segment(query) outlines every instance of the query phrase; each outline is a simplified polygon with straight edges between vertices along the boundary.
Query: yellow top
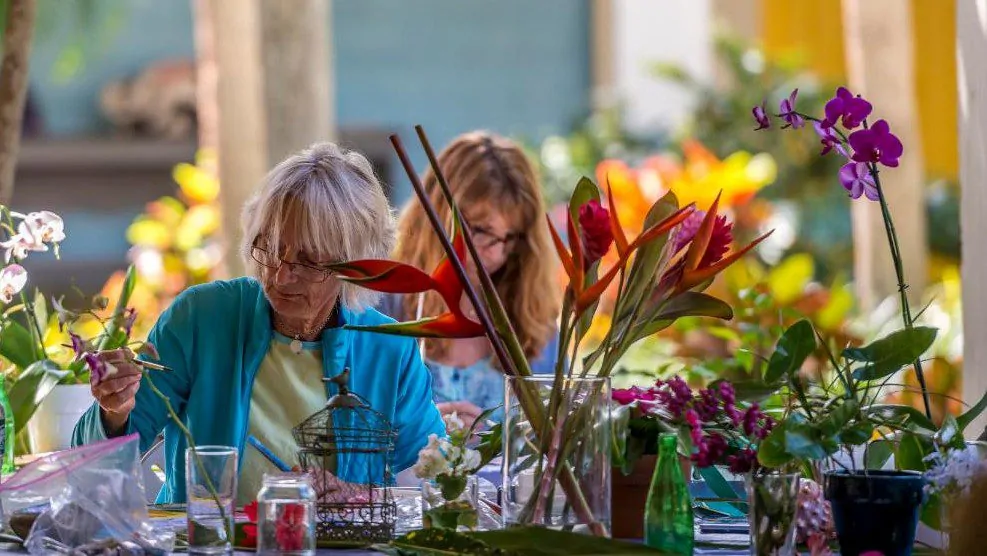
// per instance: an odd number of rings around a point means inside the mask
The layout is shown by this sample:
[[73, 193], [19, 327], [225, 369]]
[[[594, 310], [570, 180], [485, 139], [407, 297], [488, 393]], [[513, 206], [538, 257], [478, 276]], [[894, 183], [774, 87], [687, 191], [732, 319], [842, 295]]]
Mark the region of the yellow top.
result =
[[[291, 339], [276, 333], [258, 371], [252, 390], [247, 434], [254, 436], [278, 458], [291, 467], [299, 465], [297, 453], [298, 448], [291, 434], [291, 429], [313, 414], [325, 407], [327, 396], [323, 379], [322, 346], [320, 342], [302, 342], [302, 352], [295, 354], [290, 347]], [[243, 461], [238, 484], [237, 504], [242, 505], [254, 501], [262, 486], [264, 473], [276, 473], [280, 471], [249, 442], [244, 445]]]

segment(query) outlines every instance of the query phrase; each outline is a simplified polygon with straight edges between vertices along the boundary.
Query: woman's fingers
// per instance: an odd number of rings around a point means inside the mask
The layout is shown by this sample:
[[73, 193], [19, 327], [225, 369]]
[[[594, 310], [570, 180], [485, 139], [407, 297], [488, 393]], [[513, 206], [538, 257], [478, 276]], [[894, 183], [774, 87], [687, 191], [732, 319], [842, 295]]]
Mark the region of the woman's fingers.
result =
[[97, 384], [91, 386], [92, 394], [98, 401], [101, 408], [108, 412], [115, 413], [128, 413], [133, 409], [135, 397], [140, 385], [141, 375], [130, 375], [108, 378]]

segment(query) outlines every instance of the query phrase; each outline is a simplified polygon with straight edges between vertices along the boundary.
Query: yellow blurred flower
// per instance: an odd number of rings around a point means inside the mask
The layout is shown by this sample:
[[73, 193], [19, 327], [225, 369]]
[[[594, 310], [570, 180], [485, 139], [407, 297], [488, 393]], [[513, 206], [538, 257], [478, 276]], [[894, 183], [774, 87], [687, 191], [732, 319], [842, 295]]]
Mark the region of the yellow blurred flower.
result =
[[172, 233], [168, 226], [163, 222], [144, 217], [138, 217], [128, 228], [126, 232], [126, 239], [133, 245], [158, 249], [167, 249], [172, 243]]
[[702, 210], [708, 209], [718, 194], [722, 191], [721, 206], [726, 208], [747, 203], [762, 188], [775, 180], [777, 175], [777, 167], [772, 157], [767, 152], [755, 155], [742, 151], [734, 152], [724, 160], [720, 160], [701, 144], [695, 141], [688, 141], [682, 146], [685, 157], [683, 166], [676, 167], [667, 167], [662, 177], [666, 188], [675, 193], [681, 205], [693, 203]]
[[219, 190], [219, 182], [214, 174], [199, 166], [186, 163], [180, 163], [173, 169], [173, 178], [179, 186], [184, 197], [192, 204], [212, 203], [218, 198]]

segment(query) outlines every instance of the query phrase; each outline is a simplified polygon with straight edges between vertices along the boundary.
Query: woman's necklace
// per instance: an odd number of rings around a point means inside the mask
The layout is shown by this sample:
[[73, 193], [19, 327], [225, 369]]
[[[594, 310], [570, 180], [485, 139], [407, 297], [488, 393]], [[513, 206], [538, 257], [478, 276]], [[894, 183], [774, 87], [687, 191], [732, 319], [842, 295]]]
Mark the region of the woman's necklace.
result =
[[328, 317], [322, 324], [307, 330], [297, 330], [284, 323], [284, 321], [276, 317], [276, 323], [286, 335], [292, 337], [289, 347], [292, 352], [297, 355], [301, 353], [304, 347], [301, 337], [311, 338], [316, 336], [319, 332], [327, 327], [335, 314], [335, 308]]

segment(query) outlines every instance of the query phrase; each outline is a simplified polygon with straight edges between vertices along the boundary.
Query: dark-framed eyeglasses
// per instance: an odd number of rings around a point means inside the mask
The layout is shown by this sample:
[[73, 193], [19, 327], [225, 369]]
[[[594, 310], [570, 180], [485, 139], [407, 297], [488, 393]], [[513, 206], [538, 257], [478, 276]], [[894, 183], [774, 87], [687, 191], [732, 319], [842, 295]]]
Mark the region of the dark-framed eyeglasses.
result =
[[299, 278], [305, 281], [317, 283], [323, 282], [334, 272], [330, 269], [313, 265], [297, 262], [290, 262], [261, 247], [254, 245], [251, 249], [251, 256], [257, 263], [266, 268], [277, 270], [283, 265], [287, 265], [290, 272]]
[[524, 233], [510, 233], [503, 237], [499, 236], [483, 226], [475, 226], [467, 223], [469, 226], [472, 238], [476, 247], [486, 249], [491, 248], [499, 244], [503, 244], [504, 250], [509, 252], [513, 250], [519, 241], [525, 238]]

